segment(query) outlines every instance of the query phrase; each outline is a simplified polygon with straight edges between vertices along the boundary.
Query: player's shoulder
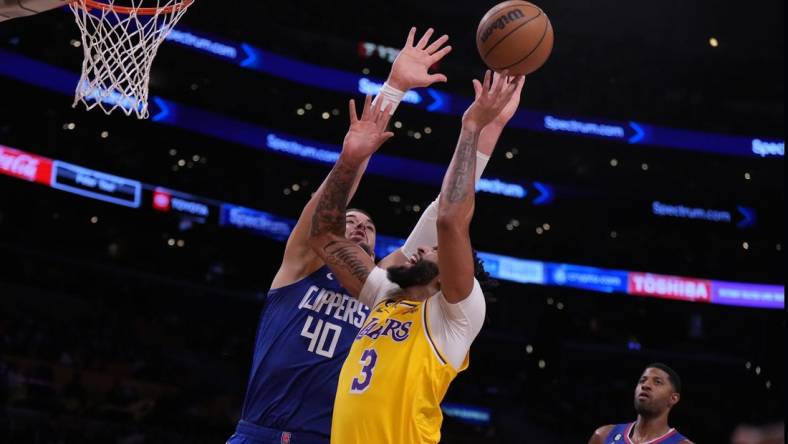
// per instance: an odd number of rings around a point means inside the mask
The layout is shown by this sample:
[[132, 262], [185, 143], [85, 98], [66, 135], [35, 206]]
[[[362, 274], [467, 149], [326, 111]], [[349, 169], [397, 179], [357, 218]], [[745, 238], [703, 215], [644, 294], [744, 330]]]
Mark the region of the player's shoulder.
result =
[[329, 268], [323, 262], [308, 264], [296, 270], [293, 266], [287, 265], [283, 262], [273, 279], [270, 286], [269, 291], [280, 292], [288, 289], [295, 288], [306, 283], [311, 283], [316, 281], [335, 280]]
[[597, 428], [594, 433], [598, 435], [605, 435], [609, 433], [615, 426], [615, 424], [607, 424], [609, 425], [604, 425]]
[[458, 302], [452, 303], [448, 302], [443, 292], [440, 290], [431, 297], [439, 297], [443, 303], [444, 302], [450, 305], [456, 305], [468, 301], [480, 302], [484, 303], [486, 302], [483, 289], [482, 290], [481, 285], [474, 276], [473, 285], [465, 298]]
[[609, 424], [597, 428], [594, 432], [590, 440], [589, 439], [589, 444], [603, 444], [607, 436], [608, 436], [615, 426], [614, 424]]

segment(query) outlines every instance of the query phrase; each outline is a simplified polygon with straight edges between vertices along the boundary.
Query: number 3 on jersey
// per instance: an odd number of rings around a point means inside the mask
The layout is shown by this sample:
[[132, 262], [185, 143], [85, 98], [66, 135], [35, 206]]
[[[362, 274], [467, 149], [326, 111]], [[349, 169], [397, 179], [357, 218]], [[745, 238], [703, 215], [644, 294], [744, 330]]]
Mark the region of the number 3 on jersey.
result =
[[377, 353], [373, 348], [365, 349], [359, 362], [362, 366], [361, 373], [358, 377], [354, 378], [351, 385], [350, 392], [358, 394], [362, 393], [369, 387], [373, 373], [377, 360]]
[[[308, 316], [300, 335], [309, 339], [308, 351], [328, 358], [332, 358], [337, 344], [342, 331], [341, 327], [332, 323], [320, 319], [316, 319], [316, 324], [313, 331], [309, 330], [315, 318]], [[333, 334], [330, 342], [328, 339], [329, 334]]]

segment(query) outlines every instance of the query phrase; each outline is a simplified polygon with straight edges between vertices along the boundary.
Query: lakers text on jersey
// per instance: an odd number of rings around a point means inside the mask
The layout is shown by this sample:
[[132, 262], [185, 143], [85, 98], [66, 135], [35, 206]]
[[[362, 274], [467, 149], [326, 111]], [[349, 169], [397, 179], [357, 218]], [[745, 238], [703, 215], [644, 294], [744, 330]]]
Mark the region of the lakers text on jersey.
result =
[[363, 328], [359, 331], [340, 375], [333, 416], [331, 442], [337, 444], [372, 443], [380, 444], [395, 443], [435, 443], [439, 441], [442, 418], [440, 403], [454, 377], [468, 366], [467, 355], [461, 369], [455, 369], [446, 360], [432, 340], [428, 323], [429, 300], [419, 302], [387, 300], [375, 306]]

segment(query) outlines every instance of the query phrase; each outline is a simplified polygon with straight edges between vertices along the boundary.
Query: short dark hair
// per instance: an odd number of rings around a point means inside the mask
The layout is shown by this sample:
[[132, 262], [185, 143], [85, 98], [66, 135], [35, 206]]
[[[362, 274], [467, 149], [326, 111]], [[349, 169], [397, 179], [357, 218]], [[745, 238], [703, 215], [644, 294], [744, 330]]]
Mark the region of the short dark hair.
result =
[[681, 380], [677, 372], [667, 365], [662, 363], [657, 362], [650, 364], [645, 368], [654, 368], [659, 369], [663, 371], [668, 374], [670, 382], [674, 389], [674, 391], [680, 394], [682, 387]]
[[372, 217], [367, 211], [361, 209], [355, 208], [347, 208], [345, 212], [346, 214], [350, 212], [357, 212], [363, 214], [371, 220], [374, 226], [375, 224], [374, 220]]

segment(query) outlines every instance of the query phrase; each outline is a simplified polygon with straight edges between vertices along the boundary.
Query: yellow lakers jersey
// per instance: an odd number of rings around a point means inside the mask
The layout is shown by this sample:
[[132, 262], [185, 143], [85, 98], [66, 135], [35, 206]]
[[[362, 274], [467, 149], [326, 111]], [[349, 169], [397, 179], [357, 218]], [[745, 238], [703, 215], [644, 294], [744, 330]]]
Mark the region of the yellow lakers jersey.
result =
[[383, 444], [436, 443], [440, 440], [440, 430], [442, 419], [440, 404], [451, 382], [459, 372], [468, 367], [468, 355], [458, 371], [445, 359], [431, 337], [428, 312], [432, 303], [430, 300], [417, 302], [390, 299], [380, 303], [373, 309], [356, 338], [340, 373], [332, 420], [331, 444]]

